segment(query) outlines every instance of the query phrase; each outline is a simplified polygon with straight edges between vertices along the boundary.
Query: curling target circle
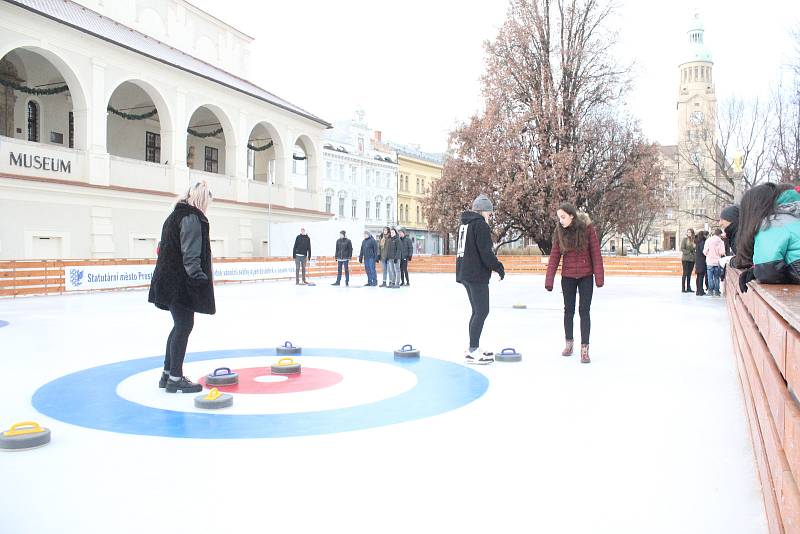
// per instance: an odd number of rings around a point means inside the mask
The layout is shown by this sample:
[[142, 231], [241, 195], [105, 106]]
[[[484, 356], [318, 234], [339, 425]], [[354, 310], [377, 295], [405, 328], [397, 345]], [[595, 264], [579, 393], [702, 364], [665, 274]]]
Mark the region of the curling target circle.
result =
[[[488, 389], [488, 379], [481, 373], [460, 364], [428, 357], [412, 361], [394, 360], [392, 353], [344, 349], [304, 349], [304, 354], [298, 358], [304, 369], [322, 369], [342, 376], [342, 380], [317, 388], [281, 394], [235, 394], [234, 406], [220, 413], [191, 408], [193, 395], [165, 393], [156, 386], [164, 356], [136, 359], [85, 369], [49, 382], [35, 392], [32, 401], [34, 407], [45, 415], [64, 422], [94, 429], [130, 434], [186, 438], [221, 439], [265, 438], [313, 435], [359, 430], [400, 423], [441, 414], [465, 405], [480, 397]], [[268, 366], [276, 355], [274, 349], [237, 349], [186, 354], [185, 375], [196, 377], [206, 374], [214, 361], [221, 361], [228, 367], [246, 368], [263, 367], [263, 376], [268, 376]], [[261, 383], [270, 387], [285, 385], [287, 381]], [[352, 372], [358, 366], [365, 368], [360, 373]]]

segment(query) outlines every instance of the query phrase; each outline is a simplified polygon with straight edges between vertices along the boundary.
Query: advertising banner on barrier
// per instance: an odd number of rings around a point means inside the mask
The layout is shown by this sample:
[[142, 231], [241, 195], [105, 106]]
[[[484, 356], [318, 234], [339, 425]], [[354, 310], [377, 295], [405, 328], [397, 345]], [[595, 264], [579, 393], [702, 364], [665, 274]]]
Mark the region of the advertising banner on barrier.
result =
[[295, 268], [294, 262], [290, 261], [282, 261], [278, 262], [240, 262], [222, 263], [214, 264], [214, 280], [243, 281], [282, 278], [294, 276]]
[[108, 265], [86, 266], [68, 266], [64, 268], [65, 291], [80, 291], [121, 288], [135, 286], [149, 285], [155, 265], [141, 264], [137, 265]]
[[[124, 265], [72, 266], [64, 268], [65, 291], [82, 291], [120, 288], [149, 285], [155, 265], [143, 264], [139, 265]], [[245, 281], [284, 278], [293, 276], [295, 267], [292, 261], [281, 261], [279, 262], [242, 262], [220, 263], [214, 264], [214, 279], [218, 281]]]

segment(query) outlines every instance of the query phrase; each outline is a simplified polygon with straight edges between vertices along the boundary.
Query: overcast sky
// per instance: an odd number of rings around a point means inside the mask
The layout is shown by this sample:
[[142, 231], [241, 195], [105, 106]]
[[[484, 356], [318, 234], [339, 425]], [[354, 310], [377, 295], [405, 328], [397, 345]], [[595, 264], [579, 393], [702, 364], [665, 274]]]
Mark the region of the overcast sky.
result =
[[[415, 143], [432, 152], [445, 150], [449, 131], [481, 106], [480, 77], [484, 69], [483, 41], [494, 38], [507, 13], [506, 0], [467, 2], [460, 0], [405, 0], [401, 2], [366, 0], [307, 0], [256, 2], [245, 0], [189, 0], [194, 4], [255, 38], [252, 80], [266, 89], [329, 121], [351, 118], [356, 107], [364, 108], [370, 128], [384, 131], [384, 138], [404, 143]], [[780, 0], [674, 0], [670, 1], [622, 0], [612, 23], [620, 34], [617, 52], [622, 62], [635, 62], [634, 88], [627, 100], [630, 112], [640, 120], [646, 136], [663, 144], [674, 144], [677, 129], [675, 108], [679, 64], [683, 59], [691, 13], [699, 9], [706, 26], [706, 42], [714, 57], [717, 95], [720, 100], [735, 94], [748, 98], [767, 94], [794, 52], [790, 29], [800, 27], [800, 1]]]

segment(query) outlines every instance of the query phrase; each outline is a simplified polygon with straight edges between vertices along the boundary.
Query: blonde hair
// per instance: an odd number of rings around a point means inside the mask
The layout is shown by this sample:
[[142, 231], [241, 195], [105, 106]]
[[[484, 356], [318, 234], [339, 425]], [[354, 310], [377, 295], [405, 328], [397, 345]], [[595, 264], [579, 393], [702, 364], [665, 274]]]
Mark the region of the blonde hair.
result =
[[195, 207], [205, 213], [209, 206], [212, 196], [211, 192], [206, 181], [202, 180], [196, 183], [188, 189], [185, 195], [180, 199], [190, 205]]

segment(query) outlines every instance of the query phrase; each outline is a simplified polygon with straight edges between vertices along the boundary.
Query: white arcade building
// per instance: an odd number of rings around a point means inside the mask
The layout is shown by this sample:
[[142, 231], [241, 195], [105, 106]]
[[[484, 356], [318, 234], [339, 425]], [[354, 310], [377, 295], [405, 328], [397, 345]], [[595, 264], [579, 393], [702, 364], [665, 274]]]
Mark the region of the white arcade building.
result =
[[0, 0], [0, 259], [28, 259], [153, 257], [161, 226], [177, 195], [200, 178], [209, 181], [215, 199], [210, 212], [214, 256], [269, 256], [269, 223], [329, 220], [330, 214], [321, 211], [320, 178], [323, 133], [331, 124], [247, 81], [251, 38], [183, 0], [132, 0], [123, 2], [95, 0]]

